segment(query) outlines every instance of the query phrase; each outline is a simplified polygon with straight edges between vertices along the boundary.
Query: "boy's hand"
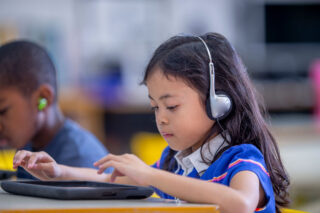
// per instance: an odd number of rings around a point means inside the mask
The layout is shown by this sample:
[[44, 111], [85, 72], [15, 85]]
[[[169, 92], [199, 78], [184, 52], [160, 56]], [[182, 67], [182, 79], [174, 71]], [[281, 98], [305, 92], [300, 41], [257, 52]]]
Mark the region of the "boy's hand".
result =
[[18, 165], [22, 167], [32, 175], [41, 180], [58, 180], [62, 175], [62, 169], [59, 164], [57, 164], [55, 160], [49, 155], [45, 152], [41, 151], [42, 152], [32, 152], [24, 150], [19, 150], [15, 155], [13, 161], [13, 168], [17, 169]]
[[93, 164], [97, 167], [99, 168], [98, 173], [98, 174], [102, 174], [105, 169], [109, 167], [113, 167], [114, 169], [113, 173], [111, 174], [110, 181], [113, 182], [115, 181], [116, 177], [121, 176], [126, 176], [128, 177], [140, 185], [150, 185], [149, 182], [149, 175], [153, 168], [144, 163], [143, 161], [136, 156], [132, 154], [117, 155], [109, 154]]

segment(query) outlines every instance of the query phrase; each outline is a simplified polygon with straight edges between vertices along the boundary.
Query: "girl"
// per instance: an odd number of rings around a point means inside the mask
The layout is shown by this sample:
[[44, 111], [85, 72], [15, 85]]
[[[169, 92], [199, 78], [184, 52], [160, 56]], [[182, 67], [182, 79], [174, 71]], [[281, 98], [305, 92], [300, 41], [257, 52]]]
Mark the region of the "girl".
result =
[[[83, 168], [72, 168], [57, 164], [45, 153], [34, 153], [21, 151], [16, 154], [13, 167], [22, 166], [35, 176], [43, 180], [83, 180], [106, 181], [121, 183], [153, 186], [160, 197], [182, 199], [190, 202], [218, 204], [222, 212], [280, 212], [279, 207], [288, 204], [288, 196], [287, 189], [290, 182], [282, 164], [277, 146], [264, 120], [265, 111], [256, 99], [254, 90], [246, 71], [237, 54], [228, 41], [222, 35], [215, 33], [209, 33], [200, 37], [188, 36], [176, 36], [163, 43], [155, 52], [148, 65], [142, 82], [147, 86], [152, 109], [154, 110], [158, 129], [169, 145], [163, 152], [160, 160], [151, 167], [146, 165], [134, 155], [126, 154], [119, 156], [110, 154], [93, 164], [98, 167], [98, 175], [94, 175], [94, 170]], [[111, 175], [103, 174], [103, 170], [113, 166], [114, 171]]]

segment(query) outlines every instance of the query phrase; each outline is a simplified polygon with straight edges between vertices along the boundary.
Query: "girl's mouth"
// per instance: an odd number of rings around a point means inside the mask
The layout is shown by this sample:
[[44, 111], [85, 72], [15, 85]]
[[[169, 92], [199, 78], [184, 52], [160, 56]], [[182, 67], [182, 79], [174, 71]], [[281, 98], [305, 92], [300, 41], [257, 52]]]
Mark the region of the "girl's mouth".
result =
[[173, 134], [166, 133], [162, 133], [162, 136], [165, 138], [169, 138], [173, 136]]

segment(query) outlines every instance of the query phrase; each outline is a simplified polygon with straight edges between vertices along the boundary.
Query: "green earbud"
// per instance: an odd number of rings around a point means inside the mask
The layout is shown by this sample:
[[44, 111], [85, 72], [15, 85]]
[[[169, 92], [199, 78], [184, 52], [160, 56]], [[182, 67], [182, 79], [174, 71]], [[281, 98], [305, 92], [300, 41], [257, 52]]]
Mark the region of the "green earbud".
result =
[[47, 105], [47, 99], [45, 98], [39, 98], [38, 109], [40, 111], [42, 111]]

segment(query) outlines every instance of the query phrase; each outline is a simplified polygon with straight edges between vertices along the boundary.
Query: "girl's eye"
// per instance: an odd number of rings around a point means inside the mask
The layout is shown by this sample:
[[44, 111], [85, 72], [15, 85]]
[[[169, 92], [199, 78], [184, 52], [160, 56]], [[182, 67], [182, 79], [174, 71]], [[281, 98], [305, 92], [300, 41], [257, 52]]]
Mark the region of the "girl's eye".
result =
[[178, 105], [174, 105], [176, 106], [168, 106], [167, 109], [173, 111], [171, 110], [175, 110], [176, 109]]

